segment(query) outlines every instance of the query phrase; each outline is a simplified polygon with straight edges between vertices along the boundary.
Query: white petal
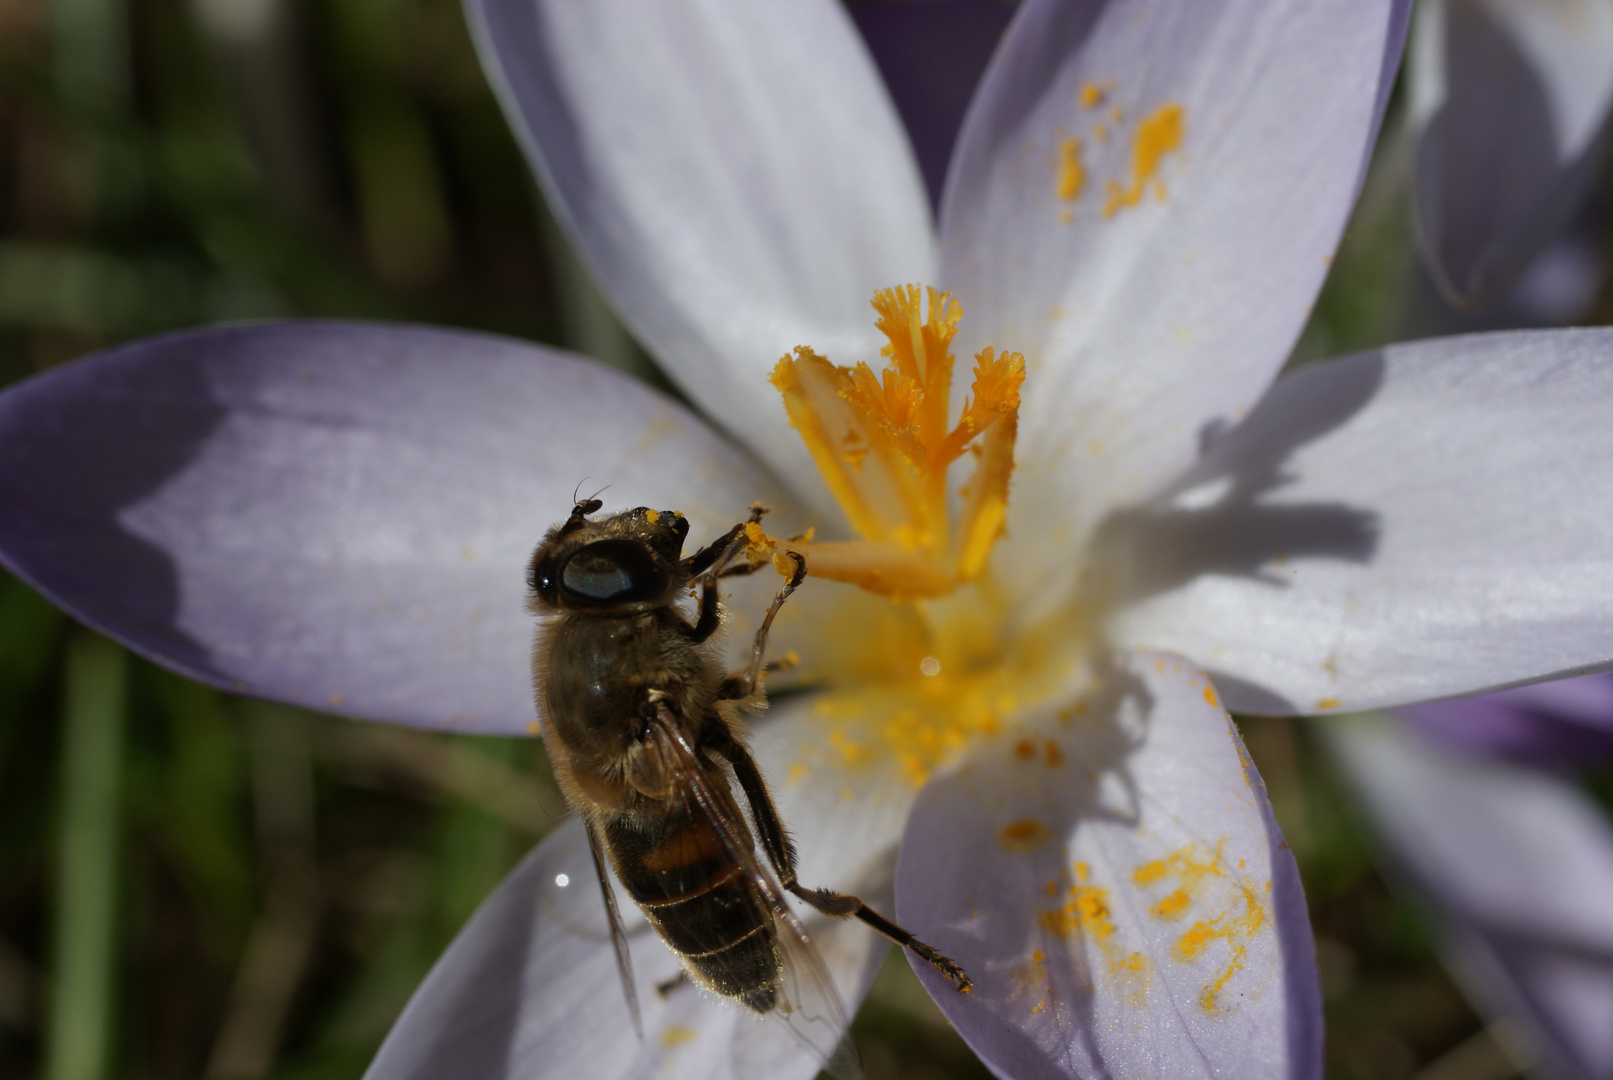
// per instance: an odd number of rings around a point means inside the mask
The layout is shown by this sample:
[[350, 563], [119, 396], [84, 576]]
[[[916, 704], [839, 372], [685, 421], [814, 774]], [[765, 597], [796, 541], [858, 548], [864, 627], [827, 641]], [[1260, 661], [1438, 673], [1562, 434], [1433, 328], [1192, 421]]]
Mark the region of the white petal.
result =
[[827, 0], [780, 0], [760, 6], [747, 0], [467, 0], [467, 10], [485, 66], [561, 222], [629, 326], [692, 398], [810, 493], [821, 484], [766, 377], [777, 359], [797, 345], [810, 345], [840, 362], [872, 358], [877, 348], [869, 300], [875, 288], [932, 277], [934, 258], [928, 204], [908, 140], [876, 72], [843, 9]]
[[1157, 501], [1113, 516], [1105, 526], [1098, 579], [1110, 574], [1119, 605], [1111, 629], [1119, 642], [1179, 650], [1210, 670], [1233, 709], [1261, 712], [1306, 712], [1407, 703], [1608, 667], [1613, 640], [1613, 330], [1502, 333], [1413, 343], [1308, 368], [1278, 383], [1256, 412]]
[[[645, 1042], [635, 1039], [609, 939], [605, 913], [581, 824], [571, 819], [533, 851], [467, 923], [409, 1003], [366, 1074], [366, 1080], [570, 1080], [584, 1076], [601, 1080], [729, 1080], [754, 1080], [741, 1069], [765, 1066], [765, 1076], [811, 1080], [818, 1067], [809, 1055], [778, 1034], [782, 1026], [755, 1019], [744, 1009], [685, 984], [662, 996], [655, 987], [677, 975], [678, 963], [619, 889], [645, 1024]], [[815, 938], [841, 990], [855, 1004], [872, 980], [871, 954], [861, 927], [837, 924], [816, 929]]]
[[1519, 1021], [1543, 1075], [1593, 1079], [1613, 1074], [1613, 859], [1613, 829], [1602, 810], [1573, 785], [1544, 773], [1502, 761], [1460, 756], [1415, 735], [1387, 718], [1353, 717], [1320, 725], [1371, 819], [1399, 878], [1432, 905], [1447, 958], [1467, 993], [1488, 1016]]
[[1297, 869], [1237, 733], [1202, 672], [1185, 660], [1160, 654], [1128, 654], [1080, 711], [1063, 706], [990, 749], [957, 772], [930, 783], [914, 807], [898, 866], [898, 913], [904, 925], [965, 966], [977, 985], [963, 996], [920, 962], [914, 965], [949, 1020], [998, 1074], [1023, 1079], [1070, 1076], [1307, 1078], [1321, 1071], [1321, 1013], [1313, 944]]
[[[1400, 54], [1408, 3], [1403, 0], [1337, 0], [1293, 5], [1257, 0], [1126, 0], [1083, 4], [1028, 0], [984, 79], [960, 137], [943, 206], [943, 281], [962, 301], [967, 350], [988, 344], [1025, 353], [1029, 371], [1021, 413], [1015, 495], [1020, 522], [1058, 520], [1060, 545], [1078, 541], [1106, 509], [1156, 491], [1196, 457], [1206, 440], [1244, 414], [1274, 377], [1303, 325], [1350, 211]], [[1161, 157], [1155, 179], [1140, 186], [1138, 204], [1106, 211], [1106, 184], [1131, 185], [1135, 140], [1144, 120], [1180, 107], [1181, 147]], [[1077, 137], [1086, 181], [1075, 199], [1060, 198], [1063, 146]], [[1046, 590], [1045, 565], [1028, 574]], [[1085, 107], [1082, 96], [1102, 92], [1102, 103]]]
[[1411, 117], [1417, 133], [1416, 194], [1422, 236], [1436, 279], [1452, 299], [1466, 307], [1481, 307], [1500, 298], [1576, 208], [1590, 180], [1613, 101], [1613, 6], [1602, 0], [1430, 0], [1419, 8], [1411, 57]]

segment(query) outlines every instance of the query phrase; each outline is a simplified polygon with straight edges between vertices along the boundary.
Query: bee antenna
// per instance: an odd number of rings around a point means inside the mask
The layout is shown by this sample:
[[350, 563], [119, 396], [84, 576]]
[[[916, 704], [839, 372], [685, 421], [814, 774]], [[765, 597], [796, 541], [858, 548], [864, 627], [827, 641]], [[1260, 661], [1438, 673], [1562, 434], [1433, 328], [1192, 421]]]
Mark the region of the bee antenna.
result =
[[[568, 529], [580, 526], [584, 517], [599, 510], [603, 504], [596, 497], [591, 496], [587, 499], [579, 499], [578, 495], [582, 483], [589, 479], [585, 477], [574, 489], [573, 496], [573, 508], [569, 520]], [[600, 492], [607, 489], [608, 488], [601, 488]]]

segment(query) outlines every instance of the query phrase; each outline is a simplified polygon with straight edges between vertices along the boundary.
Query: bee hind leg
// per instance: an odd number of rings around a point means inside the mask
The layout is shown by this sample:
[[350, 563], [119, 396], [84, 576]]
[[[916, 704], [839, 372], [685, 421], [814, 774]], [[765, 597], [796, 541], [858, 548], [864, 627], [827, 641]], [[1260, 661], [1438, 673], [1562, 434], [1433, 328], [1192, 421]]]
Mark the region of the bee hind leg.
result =
[[749, 805], [763, 846], [784, 888], [824, 914], [836, 918], [855, 918], [926, 961], [965, 994], [973, 989], [973, 981], [961, 966], [905, 929], [872, 909], [856, 896], [806, 887], [798, 881], [795, 868], [796, 853], [774, 805], [759, 768], [750, 753], [732, 737], [723, 725], [710, 725], [703, 742], [729, 762]]
[[899, 946], [907, 949], [926, 961], [955, 985], [959, 992], [968, 993], [974, 988], [972, 980], [961, 966], [912, 934], [904, 928], [881, 915], [855, 896], [806, 887], [792, 880], [783, 883], [788, 890], [822, 913], [837, 918], [855, 917]]

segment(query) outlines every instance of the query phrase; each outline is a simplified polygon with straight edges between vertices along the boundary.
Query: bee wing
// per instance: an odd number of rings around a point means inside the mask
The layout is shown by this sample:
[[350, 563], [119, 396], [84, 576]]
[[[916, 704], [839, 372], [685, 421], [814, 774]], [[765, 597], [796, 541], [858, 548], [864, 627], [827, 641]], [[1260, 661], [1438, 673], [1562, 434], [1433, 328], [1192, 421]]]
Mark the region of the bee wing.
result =
[[[773, 919], [783, 964], [777, 1004], [767, 1015], [783, 1022], [793, 1039], [815, 1054], [825, 1070], [838, 1080], [860, 1080], [861, 1073], [854, 1047], [847, 1036], [850, 1020], [825, 964], [801, 921], [793, 912], [775, 875], [758, 859], [753, 841], [725, 782], [720, 791], [708, 777], [709, 770], [669, 715], [661, 715], [649, 732], [669, 775], [712, 829], [763, 899]], [[712, 948], [727, 944], [721, 937], [713, 936]]]
[[592, 859], [606, 908], [610, 933], [618, 971], [635, 1031], [640, 1041], [644, 1040], [644, 1027], [632, 967], [627, 938], [613, 889], [607, 872], [600, 842], [592, 825], [584, 824]]

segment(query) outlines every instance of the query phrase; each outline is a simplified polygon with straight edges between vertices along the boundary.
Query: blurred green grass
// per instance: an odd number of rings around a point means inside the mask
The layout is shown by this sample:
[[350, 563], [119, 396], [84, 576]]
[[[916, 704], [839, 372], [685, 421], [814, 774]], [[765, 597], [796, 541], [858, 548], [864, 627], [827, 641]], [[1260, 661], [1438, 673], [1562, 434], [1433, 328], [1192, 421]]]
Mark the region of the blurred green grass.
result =
[[[0, 575], [0, 1075], [127, 1078], [258, 1077], [310, 1080], [358, 1077], [408, 996], [476, 905], [563, 811], [537, 743], [405, 732], [226, 697], [132, 659], [101, 722], [122, 734], [108, 769], [70, 772], [70, 678], [93, 641], [20, 582]], [[479, 70], [455, 0], [140, 0], [0, 0], [0, 382], [9, 382], [127, 338], [210, 321], [295, 315], [397, 318], [481, 328], [577, 348], [642, 372], [643, 358], [603, 308], [548, 219]], [[1244, 730], [1301, 867], [1313, 911], [1329, 1026], [1330, 1077], [1501, 1077], [1514, 1074], [1437, 964], [1423, 923], [1378, 877], [1347, 808], [1301, 724], [1258, 720]], [[1362, 209], [1297, 357], [1310, 358], [1387, 340], [1401, 321], [1412, 264], [1409, 222], [1391, 176]], [[870, 1080], [987, 1076], [893, 955], [855, 1025]], [[108, 1067], [46, 1061], [53, 999], [108, 972], [109, 1008], [99, 1049]], [[105, 914], [63, 905], [59, 885], [73, 860], [99, 845], [114, 884]], [[63, 919], [106, 922], [97, 965], [69, 979], [57, 940], [91, 943]], [[102, 816], [74, 814], [91, 793], [67, 785], [68, 774], [104, 786]]]

